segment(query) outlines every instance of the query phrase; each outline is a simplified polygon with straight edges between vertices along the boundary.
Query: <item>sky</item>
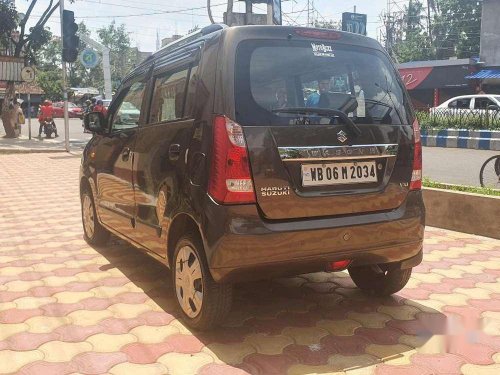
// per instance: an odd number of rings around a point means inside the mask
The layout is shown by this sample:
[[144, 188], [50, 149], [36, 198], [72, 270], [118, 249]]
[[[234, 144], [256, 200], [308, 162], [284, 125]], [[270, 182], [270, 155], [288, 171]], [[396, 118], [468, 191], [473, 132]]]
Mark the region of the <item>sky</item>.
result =
[[[137, 47], [142, 51], [156, 51], [157, 32], [161, 39], [176, 34], [185, 34], [196, 25], [202, 27], [210, 24], [206, 8], [207, 0], [146, 0], [142, 1], [132, 0], [77, 0], [72, 3], [65, 0], [65, 8], [74, 11], [77, 23], [83, 20], [95, 37], [97, 29], [110, 24], [113, 20], [118, 24], [124, 23], [132, 41], [132, 46]], [[327, 20], [340, 21], [342, 12], [353, 11], [355, 5], [358, 13], [364, 13], [368, 15], [368, 36], [375, 38], [379, 35], [378, 31], [381, 25], [380, 14], [387, 8], [387, 0], [310, 0], [317, 11], [319, 20]], [[282, 23], [299, 24], [305, 26], [307, 22], [307, 0], [283, 0], [282, 7], [284, 15]], [[222, 15], [226, 8], [227, 0], [212, 0], [212, 12], [216, 22], [222, 22]], [[32, 21], [36, 21], [46, 8], [51, 0], [38, 0], [37, 4], [32, 13]], [[55, 35], [60, 35], [59, 11], [57, 10], [50, 19], [47, 25]], [[16, 0], [16, 6], [19, 12], [25, 12], [31, 0]], [[244, 12], [244, 3], [236, 0], [234, 11], [239, 12]], [[265, 4], [255, 4], [254, 13], [265, 13]], [[409, 0], [392, 0], [395, 8], [404, 6]]]

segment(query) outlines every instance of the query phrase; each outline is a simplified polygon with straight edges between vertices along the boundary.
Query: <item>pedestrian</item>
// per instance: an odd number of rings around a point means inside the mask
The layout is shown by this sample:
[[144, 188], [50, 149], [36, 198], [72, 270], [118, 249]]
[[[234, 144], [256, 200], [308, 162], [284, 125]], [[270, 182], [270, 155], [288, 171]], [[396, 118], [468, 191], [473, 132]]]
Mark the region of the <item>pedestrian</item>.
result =
[[15, 116], [14, 111], [15, 113], [13, 102], [10, 102], [7, 108], [4, 112], [2, 116], [2, 120], [5, 131], [6, 134], [5, 134], [4, 138], [15, 138]]
[[15, 137], [18, 138], [21, 134], [21, 125], [25, 124], [25, 118], [22, 108], [21, 110], [21, 106], [17, 100], [18, 99], [14, 99], [13, 102], [13, 106], [14, 114], [13, 112], [14, 124], [14, 129]]

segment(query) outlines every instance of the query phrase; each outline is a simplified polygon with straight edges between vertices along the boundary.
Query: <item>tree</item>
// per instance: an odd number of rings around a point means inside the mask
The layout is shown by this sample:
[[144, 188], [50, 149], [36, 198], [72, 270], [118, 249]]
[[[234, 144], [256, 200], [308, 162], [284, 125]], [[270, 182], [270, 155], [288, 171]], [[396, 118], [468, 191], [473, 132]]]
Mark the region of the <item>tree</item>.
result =
[[481, 2], [477, 0], [427, 0], [427, 13], [421, 0], [412, 0], [406, 8], [400, 24], [402, 29], [395, 30], [395, 34], [403, 36], [396, 41], [393, 50], [399, 62], [433, 59], [446, 59], [450, 57], [467, 58], [479, 54], [481, 23]]
[[46, 98], [56, 101], [63, 99], [62, 69], [61, 66], [61, 42], [59, 37], [52, 37], [40, 50], [37, 55], [37, 72], [36, 81], [45, 93]]
[[425, 60], [433, 58], [434, 52], [428, 34], [426, 33], [424, 9], [422, 2], [418, 0], [410, 0], [409, 5], [405, 7], [404, 17], [402, 21], [403, 29], [401, 33], [402, 39], [396, 43], [393, 49], [393, 53], [396, 55], [398, 62], [405, 63], [403, 62]]
[[[35, 58], [36, 54], [42, 47], [46, 43], [50, 40], [51, 35], [45, 26], [50, 17], [59, 6], [59, 2], [54, 0], [49, 0], [48, 4], [40, 17], [34, 26], [26, 30], [27, 23], [38, 0], [31, 0], [26, 13], [21, 18], [17, 11], [13, 3], [2, 1], [0, 9], [0, 41], [4, 47], [6, 43], [12, 46], [12, 57], [24, 57], [26, 63], [32, 62]], [[8, 80], [2, 110], [2, 118], [4, 125], [10, 122], [10, 112], [9, 105], [15, 95], [15, 86], [13, 81]], [[19, 34], [14, 37], [13, 32], [19, 30]]]
[[437, 2], [439, 9], [434, 17], [433, 30], [433, 35], [435, 39], [436, 57], [440, 59], [452, 57], [467, 58], [479, 54], [480, 44], [482, 2], [475, 0], [441, 0]]
[[119, 84], [130, 70], [132, 68], [138, 63], [137, 53], [131, 48], [131, 41], [124, 24], [117, 26], [114, 21], [109, 26], [98, 29], [97, 33], [102, 44], [110, 49], [111, 71], [111, 76], [113, 84], [115, 90]]

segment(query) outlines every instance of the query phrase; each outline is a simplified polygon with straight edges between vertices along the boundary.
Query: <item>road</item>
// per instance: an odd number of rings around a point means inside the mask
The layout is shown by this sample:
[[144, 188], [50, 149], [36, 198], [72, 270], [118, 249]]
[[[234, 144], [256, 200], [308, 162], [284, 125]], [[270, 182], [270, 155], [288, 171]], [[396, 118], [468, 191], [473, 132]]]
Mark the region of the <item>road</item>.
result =
[[415, 268], [406, 288], [389, 298], [369, 298], [356, 289], [347, 273], [315, 273], [274, 280], [240, 284], [235, 287], [233, 308], [221, 327], [211, 332], [198, 332], [187, 328], [179, 318], [169, 274], [162, 265], [128, 245], [116, 240], [103, 247], [91, 247], [83, 241], [78, 190], [78, 155], [46, 154], [0, 155], [0, 373], [25, 374], [54, 374], [58, 373], [109, 374], [155, 373], [160, 374], [317, 374], [337, 373], [376, 375], [414, 374], [500, 374], [500, 269], [500, 241], [433, 228], [426, 229], [423, 263]]
[[490, 151], [452, 148], [424, 147], [423, 152], [423, 175], [434, 181], [452, 184], [475, 186], [480, 186], [479, 179], [479, 175], [482, 164], [490, 157], [495, 155], [500, 154], [500, 151]]
[[[69, 120], [69, 138], [72, 139], [82, 141], [87, 141], [93, 136], [87, 133], [83, 133], [82, 120], [73, 118]], [[64, 120], [59, 118], [55, 119], [55, 120], [59, 135], [64, 140]], [[37, 119], [32, 119], [32, 123], [31, 128], [32, 132], [32, 136], [35, 137], [38, 135], [39, 124]], [[28, 136], [28, 126], [26, 120], [26, 124], [22, 128], [22, 135]]]
[[[424, 167], [423, 172], [424, 176], [434, 181], [452, 184], [475, 186], [480, 186], [479, 181], [479, 172], [482, 165], [489, 157], [500, 153], [497, 151], [491, 151], [449, 148], [424, 147], [423, 152], [423, 157]], [[87, 141], [91, 138], [91, 134], [83, 133], [82, 122], [78, 119], [70, 119], [69, 136], [74, 149], [81, 149]], [[56, 119], [56, 123], [60, 136], [58, 142], [64, 141], [64, 123], [63, 119]], [[32, 121], [32, 136], [38, 135], [38, 123], [36, 119]], [[27, 124], [23, 128], [22, 134], [28, 136]], [[0, 136], [3, 135], [3, 129], [0, 129]]]

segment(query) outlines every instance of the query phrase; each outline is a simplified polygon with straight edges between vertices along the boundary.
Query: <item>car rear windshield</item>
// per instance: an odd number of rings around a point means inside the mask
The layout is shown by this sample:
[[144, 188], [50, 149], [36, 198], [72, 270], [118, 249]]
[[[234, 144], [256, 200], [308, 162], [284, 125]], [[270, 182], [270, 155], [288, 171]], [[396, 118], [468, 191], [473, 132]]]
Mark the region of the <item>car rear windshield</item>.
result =
[[[235, 79], [235, 99], [236, 121], [244, 125], [279, 125], [302, 124], [305, 118], [307, 124], [325, 124], [335, 123], [336, 118], [325, 117], [324, 111], [318, 115], [314, 115], [314, 109], [320, 108], [341, 111], [350, 117], [354, 122], [362, 124], [412, 124], [412, 116], [409, 103], [400, 80], [396, 78], [398, 74], [384, 53], [373, 49], [336, 43], [331, 41], [252, 41], [242, 42], [237, 48]], [[296, 110], [291, 113], [286, 109], [304, 109], [304, 115], [299, 115]]]

